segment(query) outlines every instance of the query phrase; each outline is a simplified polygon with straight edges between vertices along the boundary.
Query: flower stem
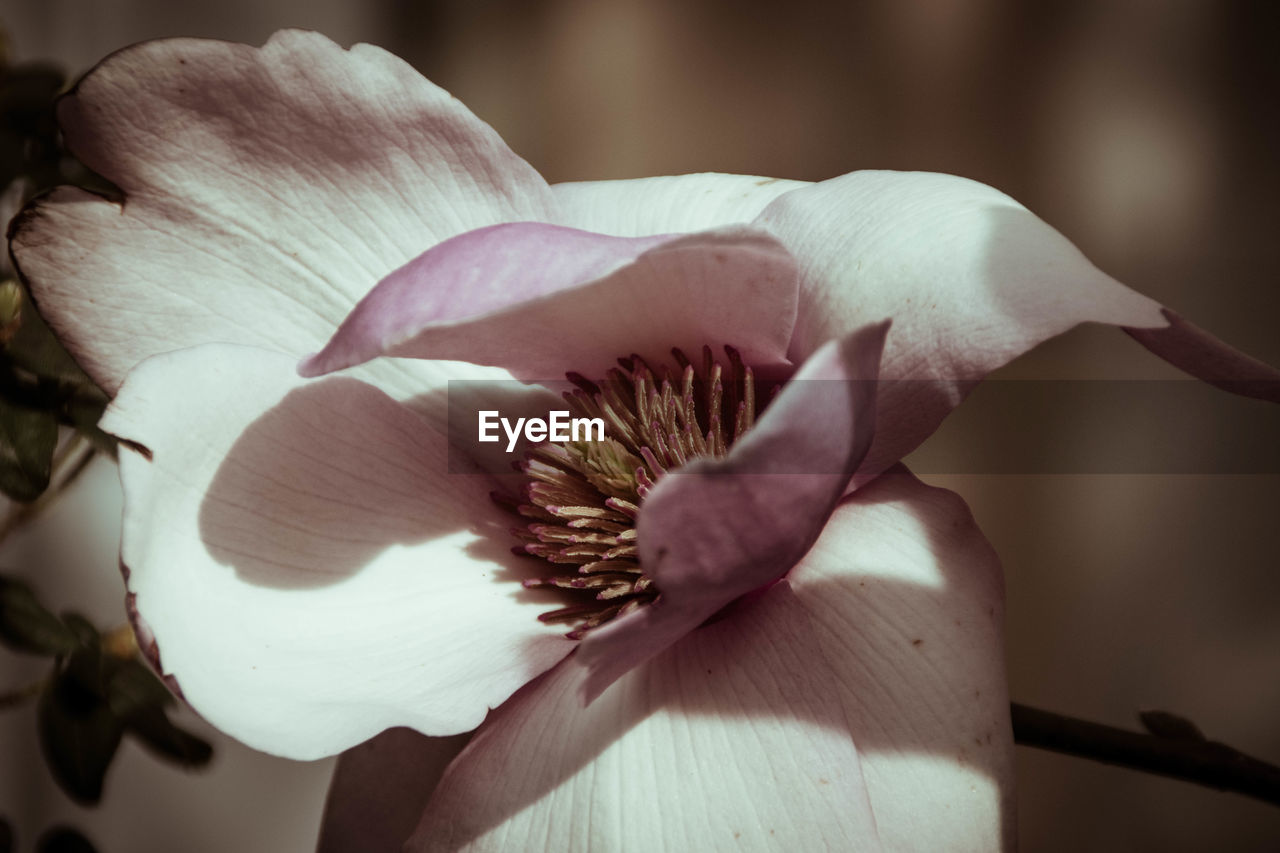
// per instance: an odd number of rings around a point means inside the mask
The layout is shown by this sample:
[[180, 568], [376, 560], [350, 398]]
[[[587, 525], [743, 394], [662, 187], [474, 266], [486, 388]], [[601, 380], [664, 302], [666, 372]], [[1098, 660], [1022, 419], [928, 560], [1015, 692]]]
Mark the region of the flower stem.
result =
[[1183, 721], [1176, 731], [1157, 731], [1157, 726], [1146, 723], [1156, 733], [1145, 734], [1066, 716], [1015, 703], [1011, 706], [1014, 737], [1016, 743], [1182, 780], [1224, 791], [1237, 793], [1280, 806], [1280, 767], [1249, 756], [1227, 745], [1206, 739], [1190, 724]]

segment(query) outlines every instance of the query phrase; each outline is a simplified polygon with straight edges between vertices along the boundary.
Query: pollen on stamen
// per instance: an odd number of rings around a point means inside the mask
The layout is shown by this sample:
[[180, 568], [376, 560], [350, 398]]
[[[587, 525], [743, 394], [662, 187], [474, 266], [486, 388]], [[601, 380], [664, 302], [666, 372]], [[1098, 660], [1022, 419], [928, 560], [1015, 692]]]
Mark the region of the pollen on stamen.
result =
[[540, 615], [543, 622], [572, 626], [567, 636], [577, 640], [596, 627], [657, 600], [662, 594], [640, 564], [635, 522], [646, 494], [668, 473], [697, 458], [722, 456], [753, 424], [762, 403], [755, 390], [753, 373], [735, 348], [725, 346], [726, 366], [705, 346], [699, 367], [680, 349], [672, 349], [673, 367], [664, 367], [659, 375], [639, 354], [621, 358], [604, 379], [593, 380], [573, 372], [566, 375], [574, 389], [563, 394], [574, 416], [604, 419], [606, 439], [541, 445], [515, 466], [528, 479], [519, 495], [493, 493], [494, 500], [523, 521], [512, 529], [515, 553], [544, 561], [550, 573], [524, 582], [524, 587], [553, 590], [565, 597], [565, 605]]

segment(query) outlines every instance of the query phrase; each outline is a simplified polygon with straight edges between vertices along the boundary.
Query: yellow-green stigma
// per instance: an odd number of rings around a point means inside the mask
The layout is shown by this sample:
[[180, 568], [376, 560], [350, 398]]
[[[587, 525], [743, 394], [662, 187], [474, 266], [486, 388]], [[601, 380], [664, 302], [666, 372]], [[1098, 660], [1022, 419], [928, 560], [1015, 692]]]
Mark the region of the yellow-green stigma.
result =
[[555, 568], [552, 574], [523, 582], [526, 587], [560, 589], [569, 599], [568, 605], [540, 615], [542, 622], [570, 624], [569, 639], [579, 639], [596, 626], [657, 600], [661, 593], [640, 565], [635, 519], [646, 494], [666, 473], [702, 456], [721, 457], [754, 423], [758, 410], [753, 373], [734, 348], [726, 346], [727, 366], [716, 359], [710, 347], [703, 347], [701, 366], [695, 367], [680, 349], [671, 350], [675, 363], [657, 373], [639, 356], [624, 358], [599, 384], [574, 373], [567, 376], [576, 388], [564, 394], [574, 416], [604, 420], [605, 439], [543, 444], [517, 466], [529, 479], [519, 499], [495, 494], [495, 498], [530, 522], [511, 531], [522, 543], [514, 552], [540, 558]]

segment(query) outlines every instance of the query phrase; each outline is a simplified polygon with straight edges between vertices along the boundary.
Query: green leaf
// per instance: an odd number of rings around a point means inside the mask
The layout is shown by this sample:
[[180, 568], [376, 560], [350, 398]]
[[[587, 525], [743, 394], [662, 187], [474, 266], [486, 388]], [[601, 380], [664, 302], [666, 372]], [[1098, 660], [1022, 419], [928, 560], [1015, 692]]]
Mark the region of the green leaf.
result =
[[75, 613], [62, 613], [63, 621], [76, 633], [79, 645], [73, 653], [60, 661], [59, 672], [60, 677], [73, 683], [80, 689], [107, 705], [107, 687], [119, 662], [109, 654], [104, 654], [98, 632], [87, 620]]
[[15, 501], [28, 502], [38, 497], [49, 485], [52, 459], [58, 436], [56, 416], [51, 412], [25, 408], [0, 399], [0, 490]]
[[172, 695], [152, 670], [138, 658], [122, 661], [111, 675], [107, 687], [107, 700], [113, 711], [124, 723], [126, 729], [160, 757], [188, 768], [195, 768], [207, 765], [212, 755], [212, 746], [203, 739], [176, 726], [169, 718], [165, 709], [175, 703]]
[[0, 281], [0, 345], [0, 391], [10, 404], [21, 408], [53, 411], [59, 422], [74, 428], [88, 439], [97, 450], [115, 455], [116, 439], [96, 427], [110, 399], [78, 366], [69, 353], [63, 348], [16, 281]]
[[87, 619], [73, 612], [62, 613], [61, 621], [75, 648], [60, 660], [51, 682], [42, 694], [37, 713], [42, 750], [56, 781], [69, 796], [84, 804], [96, 804], [101, 798], [104, 779], [125, 732], [129, 732], [158, 757], [188, 768], [204, 767], [212, 758], [212, 745], [175, 725], [164, 710], [175, 701], [161, 680], [136, 656], [122, 657]]
[[[23, 302], [23, 292], [21, 287], [15, 280], [0, 280], [0, 344], [6, 344], [13, 338], [20, 326]], [[0, 221], [0, 225], [6, 224]]]
[[17, 651], [49, 655], [69, 655], [79, 644], [78, 636], [70, 627], [42, 606], [30, 588], [26, 584], [0, 575], [0, 640]]
[[135, 659], [121, 661], [110, 677], [107, 684], [106, 697], [114, 713], [123, 719], [135, 714], [153, 709], [161, 709], [173, 703], [173, 698], [161, 681], [141, 660]]
[[21, 322], [6, 351], [13, 364], [41, 378], [77, 385], [93, 385], [88, 376], [81, 370], [72, 357], [60, 343], [28, 297], [22, 307]]
[[96, 649], [100, 643], [100, 636], [98, 630], [90, 621], [80, 614], [73, 611], [65, 611], [60, 614], [61, 619], [76, 636], [77, 641], [80, 645]]
[[64, 826], [56, 826], [42, 834], [36, 844], [36, 853], [96, 853], [94, 846], [84, 835], [72, 828]]
[[68, 796], [82, 804], [93, 805], [100, 801], [106, 773], [117, 751], [125, 728], [103, 698], [85, 687], [81, 681], [68, 670], [57, 674], [42, 696], [38, 708], [38, 733], [43, 753], [55, 780]]
[[153, 706], [130, 716], [125, 722], [127, 729], [160, 758], [168, 760], [188, 769], [205, 767], [211, 759], [213, 750], [211, 745], [201, 738], [176, 726], [160, 706]]

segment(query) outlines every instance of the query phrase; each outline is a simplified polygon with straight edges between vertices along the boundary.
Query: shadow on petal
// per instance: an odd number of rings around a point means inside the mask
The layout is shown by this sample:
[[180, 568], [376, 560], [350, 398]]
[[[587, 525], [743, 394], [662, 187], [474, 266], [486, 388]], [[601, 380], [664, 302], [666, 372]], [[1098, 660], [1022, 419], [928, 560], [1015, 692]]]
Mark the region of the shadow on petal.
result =
[[[453, 850], [482, 839], [481, 849], [514, 849], [520, 838], [546, 838], [540, 849], [593, 849], [624, 838], [633, 849], [713, 849], [704, 832], [725, 839], [756, 835], [763, 824], [784, 839], [804, 832], [802, 849], [875, 849], [875, 825], [841, 707], [820, 682], [830, 674], [807, 664], [821, 663], [821, 654], [786, 616], [802, 613], [784, 585], [748, 604], [738, 618], [711, 625], [616, 683], [590, 707], [583, 708], [578, 697], [583, 670], [571, 660], [529, 686], [495, 714], [446, 774], [409, 849]], [[682, 813], [679, 822], [662, 819], [677, 810]]]
[[1067, 239], [1009, 197], [977, 182], [940, 174], [860, 171], [788, 192], [771, 202], [755, 221], [776, 233], [800, 263], [802, 279], [799, 313], [789, 353], [793, 360], [803, 359], [823, 343], [867, 322], [890, 316], [894, 325], [885, 347], [881, 379], [902, 381], [882, 389], [875, 442], [859, 471], [864, 482], [920, 445], [981, 378], [1042, 342], [1088, 320], [1143, 328], [1164, 325], [1157, 304], [1100, 273]]
[[471, 734], [440, 738], [421, 735], [410, 729], [394, 727], [345, 752], [338, 761], [328, 792], [316, 853], [346, 853], [357, 850], [367, 853], [399, 853], [405, 840], [413, 831], [426, 801], [448, 764], [466, 744]]
[[[493, 714], [447, 773], [428, 808], [411, 849], [455, 849], [474, 842], [480, 850], [551, 832], [552, 850], [591, 843], [590, 826], [619, 828], [638, 844], [665, 813], [679, 815], [676, 824], [718, 819], [720, 800], [741, 786], [755, 802], [782, 801], [799, 814], [824, 800], [823, 783], [840, 787], [846, 811], [855, 808], [862, 779], [884, 841], [913, 839], [918, 849], [995, 849], [1012, 838], [1012, 748], [1002, 650], [1002, 593], [998, 564], [954, 496], [894, 475], [898, 483], [848, 499], [837, 515], [867, 516], [886, 529], [869, 562], [836, 530], [838, 546], [820, 542], [805, 560], [822, 560], [821, 572], [793, 590], [789, 582], [740, 600], [724, 618], [703, 627], [620, 680], [585, 709], [577, 697], [583, 672], [572, 659], [526, 687]], [[866, 830], [863, 821], [821, 835], [824, 843]], [[829, 825], [849, 817], [819, 813], [809, 821]], [[918, 565], [894, 565], [894, 555]]]
[[285, 588], [311, 587], [335, 583], [361, 569], [384, 550], [397, 545], [412, 545], [472, 527], [478, 519], [466, 511], [480, 499], [487, 501], [488, 482], [472, 476], [447, 474], [447, 446], [444, 437], [406, 409], [371, 386], [349, 378], [336, 377], [298, 387], [244, 429], [219, 467], [200, 507], [200, 533], [215, 560], [232, 566], [244, 579], [260, 585]]

